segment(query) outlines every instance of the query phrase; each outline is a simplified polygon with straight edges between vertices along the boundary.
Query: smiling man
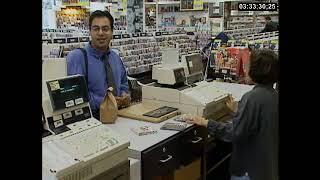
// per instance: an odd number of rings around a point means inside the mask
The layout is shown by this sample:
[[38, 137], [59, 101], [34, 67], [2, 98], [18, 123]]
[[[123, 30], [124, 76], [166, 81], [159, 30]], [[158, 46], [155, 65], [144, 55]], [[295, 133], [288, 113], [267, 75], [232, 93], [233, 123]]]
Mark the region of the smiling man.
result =
[[109, 12], [97, 10], [90, 15], [89, 22], [91, 41], [86, 45], [84, 49], [76, 49], [70, 52], [67, 57], [67, 74], [70, 75], [80, 74], [86, 76], [91, 109], [94, 117], [99, 120], [100, 118], [100, 105], [103, 100], [106, 93], [106, 89], [109, 87], [113, 87], [113, 93], [117, 100], [118, 106], [127, 106], [130, 102], [130, 96], [128, 92], [128, 83], [126, 71], [121, 59], [117, 53], [109, 48], [109, 45], [113, 35], [113, 28], [114, 20], [112, 16]]

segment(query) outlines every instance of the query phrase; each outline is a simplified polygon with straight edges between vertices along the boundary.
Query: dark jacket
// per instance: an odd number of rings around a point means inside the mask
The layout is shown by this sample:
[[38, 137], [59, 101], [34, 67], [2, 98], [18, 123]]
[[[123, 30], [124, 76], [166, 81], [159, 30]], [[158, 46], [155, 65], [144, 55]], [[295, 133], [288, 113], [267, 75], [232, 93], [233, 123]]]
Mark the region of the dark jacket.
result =
[[223, 140], [232, 142], [232, 154], [230, 166], [231, 174], [240, 176], [246, 174], [247, 172], [251, 180], [276, 180], [278, 176], [278, 93], [273, 89], [272, 85], [268, 86], [262, 85], [256, 85], [253, 89], [245, 94], [240, 101], [238, 106], [238, 110], [233, 119], [232, 123], [226, 124], [210, 120], [208, 124], [208, 130], [211, 135]]
[[268, 22], [265, 26], [265, 28], [260, 32], [262, 33], [267, 32], [278, 31], [278, 23], [272, 21]]

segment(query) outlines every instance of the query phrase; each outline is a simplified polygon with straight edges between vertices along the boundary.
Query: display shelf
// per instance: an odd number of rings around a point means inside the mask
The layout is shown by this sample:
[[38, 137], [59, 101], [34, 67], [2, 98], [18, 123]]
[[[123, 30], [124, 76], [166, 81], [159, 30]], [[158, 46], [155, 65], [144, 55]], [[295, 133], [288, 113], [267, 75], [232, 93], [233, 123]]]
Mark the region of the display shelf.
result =
[[180, 5], [180, 1], [170, 1], [166, 2], [162, 1], [159, 1], [158, 4], [161, 5]]
[[157, 41], [159, 46], [162, 48], [178, 48], [179, 55], [181, 58], [181, 54], [197, 50], [198, 49], [197, 47], [196, 40], [194, 39], [190, 39], [190, 37], [188, 35], [184, 34], [173, 34], [171, 35], [166, 35], [155, 37]]
[[117, 48], [120, 52], [119, 54], [129, 75], [139, 74], [144, 72], [151, 71], [152, 65], [155, 64], [160, 64], [162, 59], [161, 58], [162, 55], [160, 51], [160, 48], [157, 43], [154, 37], [150, 37], [133, 37], [126, 39], [113, 39], [111, 43], [111, 47], [113, 48]]
[[156, 5], [158, 3], [154, 2], [145, 2], [145, 5]]

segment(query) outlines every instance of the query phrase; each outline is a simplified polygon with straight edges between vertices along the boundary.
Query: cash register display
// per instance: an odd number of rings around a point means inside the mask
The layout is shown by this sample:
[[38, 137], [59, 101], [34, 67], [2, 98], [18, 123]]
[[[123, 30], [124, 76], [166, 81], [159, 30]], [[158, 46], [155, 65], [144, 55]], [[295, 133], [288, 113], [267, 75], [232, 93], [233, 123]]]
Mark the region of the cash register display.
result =
[[182, 68], [177, 68], [179, 69], [175, 69], [174, 72], [175, 79], [176, 83], [180, 83], [185, 81], [185, 76], [184, 69]]
[[49, 93], [51, 104], [54, 111], [71, 107], [84, 103], [89, 101], [87, 89], [84, 77], [82, 76], [73, 76], [75, 77], [70, 77], [62, 79], [47, 81], [47, 85]]
[[190, 55], [185, 57], [186, 59], [187, 66], [189, 73], [190, 74], [194, 74], [198, 73], [203, 72], [203, 66], [202, 59], [200, 55], [201, 54], [192, 54], [194, 55]]

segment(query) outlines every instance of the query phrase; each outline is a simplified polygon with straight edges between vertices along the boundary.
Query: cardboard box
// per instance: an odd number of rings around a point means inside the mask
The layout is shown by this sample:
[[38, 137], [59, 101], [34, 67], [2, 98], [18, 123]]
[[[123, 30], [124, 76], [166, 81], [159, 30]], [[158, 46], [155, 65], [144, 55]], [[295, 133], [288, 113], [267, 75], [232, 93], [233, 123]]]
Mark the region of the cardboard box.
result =
[[196, 180], [200, 179], [201, 173], [201, 161], [199, 158], [188, 165], [181, 168], [175, 171], [174, 176], [174, 180]]

